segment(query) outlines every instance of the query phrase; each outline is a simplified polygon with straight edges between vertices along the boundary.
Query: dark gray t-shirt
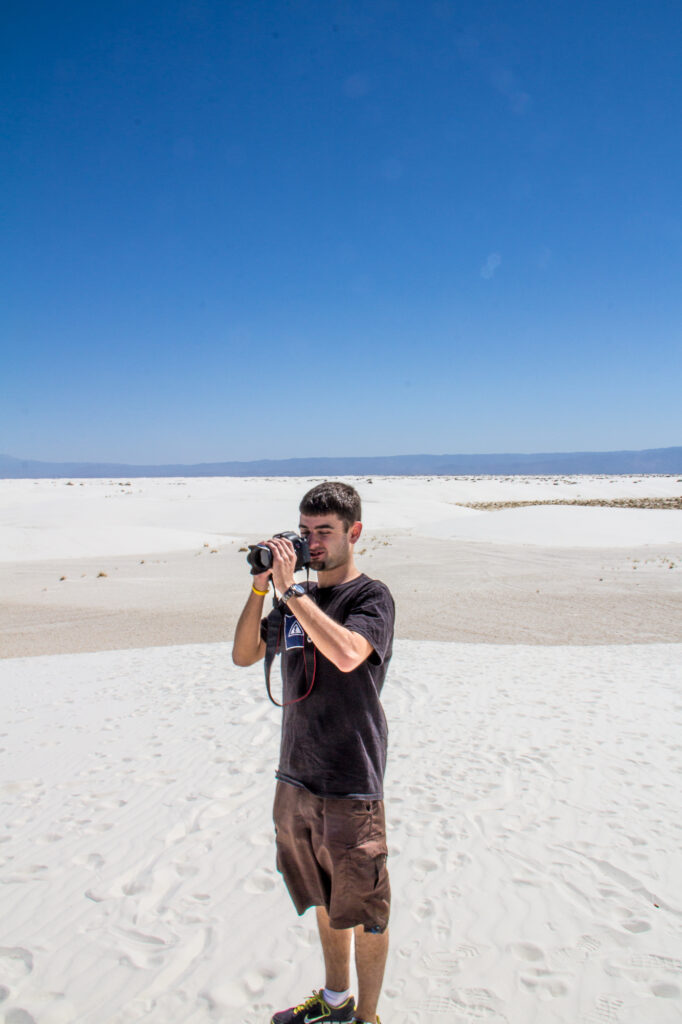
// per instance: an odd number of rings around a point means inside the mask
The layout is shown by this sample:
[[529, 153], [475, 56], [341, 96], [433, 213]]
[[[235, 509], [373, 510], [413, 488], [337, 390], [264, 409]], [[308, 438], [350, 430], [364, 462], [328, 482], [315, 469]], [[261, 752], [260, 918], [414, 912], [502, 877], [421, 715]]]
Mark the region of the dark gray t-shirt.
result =
[[[280, 641], [280, 652], [282, 656], [283, 702], [294, 701], [306, 693], [312, 680], [306, 673], [306, 660], [312, 672], [313, 658], [304, 656], [304, 647], [314, 654], [314, 685], [308, 698], [283, 708], [280, 760], [277, 776], [280, 780], [301, 786], [321, 797], [382, 799], [388, 732], [380, 696], [392, 651], [395, 609], [391, 594], [384, 584], [363, 574], [345, 584], [322, 588], [310, 583], [309, 595], [328, 616], [348, 629], [365, 637], [373, 647], [373, 653], [355, 670], [344, 673], [316, 649], [305, 635], [294, 615], [295, 600], [283, 620]], [[261, 635], [266, 639], [267, 627], [265, 618], [261, 625]]]

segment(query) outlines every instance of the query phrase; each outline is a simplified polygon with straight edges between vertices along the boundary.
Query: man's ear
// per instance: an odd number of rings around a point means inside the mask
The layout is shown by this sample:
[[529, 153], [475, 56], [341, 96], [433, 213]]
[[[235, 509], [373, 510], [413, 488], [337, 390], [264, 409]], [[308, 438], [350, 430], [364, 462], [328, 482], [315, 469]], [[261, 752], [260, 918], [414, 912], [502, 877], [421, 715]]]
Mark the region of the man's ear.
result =
[[351, 544], [355, 544], [359, 538], [361, 534], [363, 526], [362, 522], [358, 521], [350, 527], [349, 532], [349, 539]]

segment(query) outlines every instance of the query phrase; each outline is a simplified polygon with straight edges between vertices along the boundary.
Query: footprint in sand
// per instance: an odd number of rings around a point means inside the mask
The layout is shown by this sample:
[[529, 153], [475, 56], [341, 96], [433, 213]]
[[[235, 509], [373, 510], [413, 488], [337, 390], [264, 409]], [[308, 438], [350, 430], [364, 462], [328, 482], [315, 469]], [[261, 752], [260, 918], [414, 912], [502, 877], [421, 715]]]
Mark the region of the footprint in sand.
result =
[[207, 1003], [212, 1013], [216, 1011], [239, 1010], [244, 1006], [245, 1002], [250, 1002], [250, 998], [243, 985], [236, 979], [226, 979], [199, 993], [200, 998]]
[[252, 893], [264, 893], [273, 889], [276, 883], [273, 872], [268, 869], [261, 869], [252, 873], [246, 880], [244, 884], [245, 891]]
[[415, 859], [410, 861], [410, 865], [412, 869], [413, 877], [418, 881], [423, 881], [429, 873], [436, 871], [439, 867], [438, 862], [433, 859], [424, 857]]
[[398, 999], [404, 991], [405, 987], [405, 978], [400, 978], [393, 984], [387, 986], [384, 990], [384, 994], [386, 998], [391, 1000]]
[[588, 935], [582, 935], [575, 947], [558, 947], [549, 951], [548, 957], [552, 966], [560, 968], [585, 963], [600, 950], [601, 944], [599, 940]]
[[454, 1006], [457, 1012], [466, 1015], [464, 1019], [470, 1024], [482, 1020], [492, 1021], [496, 1020], [501, 1021], [505, 1019], [499, 1015], [498, 1008], [502, 1005], [502, 1001], [493, 993], [486, 989], [465, 989], [455, 993], [453, 997]]
[[199, 867], [194, 864], [180, 863], [176, 863], [174, 866], [176, 872], [180, 877], [187, 878], [195, 877], [199, 872]]
[[559, 975], [545, 968], [534, 968], [520, 975], [520, 982], [526, 989], [537, 992], [540, 997], [551, 999], [565, 995], [570, 991], [566, 980]]
[[3, 979], [11, 985], [12, 983], [20, 980], [33, 971], [33, 966], [34, 962], [32, 953], [28, 950], [21, 947], [0, 947], [0, 970], [2, 971]]
[[422, 921], [436, 914], [436, 906], [433, 900], [426, 898], [420, 901], [412, 907], [411, 912], [413, 917], [418, 921]]
[[145, 934], [133, 929], [116, 928], [115, 930], [122, 939], [122, 948], [119, 963], [140, 970], [147, 970], [162, 965], [166, 958], [167, 953], [175, 944], [174, 940], [169, 943], [164, 939], [154, 935]]
[[622, 1000], [605, 997], [599, 997], [596, 1001], [595, 1009], [582, 1019], [583, 1024], [618, 1024], [621, 1018], [620, 1012], [624, 1005]]
[[270, 831], [261, 831], [252, 835], [249, 840], [252, 845], [257, 846], [266, 847], [274, 844], [274, 833]]
[[277, 972], [269, 967], [259, 967], [244, 974], [242, 980], [244, 987], [251, 996], [261, 995], [269, 983], [277, 977]]
[[480, 955], [481, 951], [476, 945], [460, 944], [453, 951], [460, 959], [468, 959], [477, 957]]
[[605, 964], [605, 973], [612, 977], [623, 977], [639, 985], [647, 985], [651, 994], [659, 998], [678, 999], [682, 994], [682, 987], [668, 977], [682, 974], [682, 961], [674, 958], [653, 954], [636, 954], [629, 957], [627, 961], [611, 960]]
[[101, 855], [97, 853], [90, 853], [88, 854], [78, 854], [72, 858], [72, 863], [77, 866], [83, 866], [88, 867], [94, 870], [98, 870], [105, 866], [105, 858]]
[[646, 968], [657, 968], [675, 974], [682, 974], [682, 960], [662, 955], [654, 954], [633, 954], [630, 959], [630, 963], [633, 967]]
[[425, 955], [421, 960], [421, 965], [425, 973], [434, 977], [447, 978], [459, 972], [460, 966], [458, 957], [449, 951], [438, 951]]
[[651, 930], [651, 925], [646, 921], [642, 919], [632, 918], [622, 922], [622, 926], [625, 930], [634, 934], [642, 933]]
[[675, 999], [679, 998], [682, 993], [682, 990], [676, 985], [664, 982], [658, 982], [651, 985], [650, 989], [653, 995], [659, 998], [668, 998]]
[[454, 999], [447, 996], [442, 996], [434, 995], [432, 996], [427, 996], [423, 1001], [418, 1004], [411, 1004], [410, 1009], [423, 1012], [448, 1014], [452, 1015], [456, 1008]]
[[410, 958], [414, 952], [420, 948], [420, 943], [416, 940], [408, 944], [401, 946], [398, 950], [398, 954], [401, 958], [406, 959]]
[[36, 1024], [35, 1018], [27, 1011], [21, 1008], [16, 1008], [8, 1011], [4, 1018], [5, 1024]]
[[84, 897], [89, 900], [96, 903], [100, 903], [112, 898], [111, 893], [98, 892], [92, 889], [88, 889], [84, 891]]
[[472, 859], [468, 854], [458, 853], [446, 862], [446, 870], [451, 873], [459, 871], [463, 869], [467, 866], [472, 863]]
[[306, 928], [300, 925], [289, 926], [288, 933], [298, 945], [305, 947], [310, 947], [316, 945], [317, 941], [317, 930]]
[[510, 945], [508, 948], [511, 953], [519, 959], [528, 962], [536, 962], [541, 961], [544, 957], [544, 953], [541, 948], [531, 943], [521, 942]]

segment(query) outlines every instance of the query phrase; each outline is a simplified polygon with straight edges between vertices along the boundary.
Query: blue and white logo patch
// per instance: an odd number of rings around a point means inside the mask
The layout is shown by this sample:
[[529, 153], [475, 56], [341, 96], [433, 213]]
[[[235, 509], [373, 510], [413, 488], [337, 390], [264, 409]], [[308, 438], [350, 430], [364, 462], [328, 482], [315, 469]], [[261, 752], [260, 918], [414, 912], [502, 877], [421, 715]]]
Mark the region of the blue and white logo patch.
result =
[[285, 614], [284, 621], [285, 647], [286, 650], [304, 647], [305, 637], [304, 631], [297, 619], [293, 615]]

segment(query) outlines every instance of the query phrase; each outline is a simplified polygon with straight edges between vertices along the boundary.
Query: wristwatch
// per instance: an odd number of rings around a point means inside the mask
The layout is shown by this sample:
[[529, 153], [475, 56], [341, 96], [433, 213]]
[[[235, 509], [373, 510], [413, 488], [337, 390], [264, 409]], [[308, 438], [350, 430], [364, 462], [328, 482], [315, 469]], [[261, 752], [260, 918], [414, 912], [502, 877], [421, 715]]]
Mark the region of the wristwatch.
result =
[[280, 604], [286, 605], [291, 598], [304, 596], [306, 592], [302, 585], [295, 583], [287, 589], [282, 595], [280, 599]]

